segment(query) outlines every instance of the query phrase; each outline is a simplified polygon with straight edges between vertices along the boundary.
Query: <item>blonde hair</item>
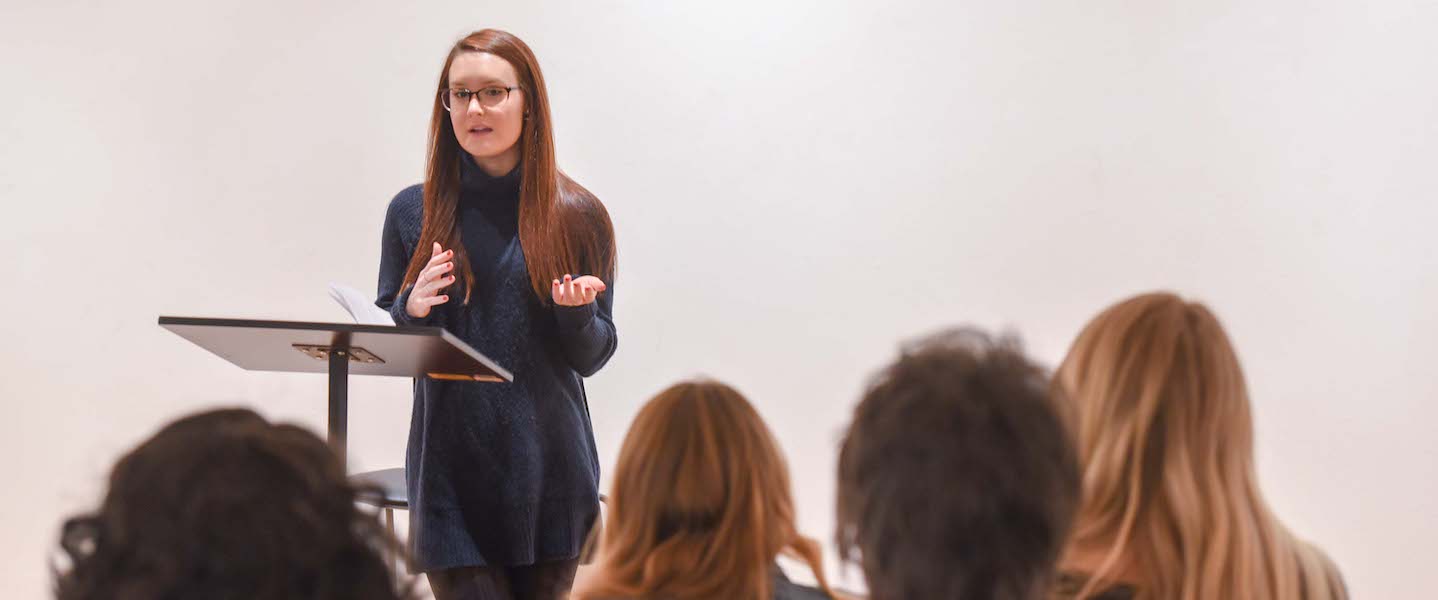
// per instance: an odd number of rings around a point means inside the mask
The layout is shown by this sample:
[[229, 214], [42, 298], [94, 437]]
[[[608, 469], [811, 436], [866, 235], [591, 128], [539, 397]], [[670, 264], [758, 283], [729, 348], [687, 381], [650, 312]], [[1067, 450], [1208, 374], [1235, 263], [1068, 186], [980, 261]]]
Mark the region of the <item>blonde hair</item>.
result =
[[1317, 549], [1297, 539], [1271, 514], [1257, 486], [1253, 458], [1253, 427], [1245, 381], [1235, 352], [1217, 318], [1204, 306], [1165, 292], [1136, 296], [1106, 309], [1084, 328], [1060, 368], [1055, 381], [1069, 402], [1063, 409], [1073, 429], [1082, 470], [1083, 497], [1069, 548], [1107, 548], [1107, 554], [1078, 597], [1087, 597], [1116, 582], [1119, 564], [1127, 563], [1137, 575], [1138, 597], [1180, 600], [1250, 599], [1254, 600], [1343, 599], [1348, 596], [1335, 567]]
[[797, 533], [787, 466], [770, 431], [748, 401], [732, 387], [713, 381], [682, 382], [661, 392], [640, 410], [623, 443], [609, 496], [609, 514], [601, 542], [599, 563], [592, 579], [573, 595], [576, 599], [641, 598], [689, 599], [736, 598], [767, 600], [773, 596], [772, 573], [776, 556], [783, 551], [809, 563], [823, 590], [831, 595], [823, 571], [818, 543]]

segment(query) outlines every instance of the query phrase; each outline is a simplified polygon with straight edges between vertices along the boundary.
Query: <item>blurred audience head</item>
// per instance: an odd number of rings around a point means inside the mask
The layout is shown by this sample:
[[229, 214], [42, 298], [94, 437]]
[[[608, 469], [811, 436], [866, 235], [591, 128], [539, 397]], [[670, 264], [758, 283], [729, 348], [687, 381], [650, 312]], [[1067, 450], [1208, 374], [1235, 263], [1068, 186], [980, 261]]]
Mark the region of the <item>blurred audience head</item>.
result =
[[296, 426], [271, 424], [250, 410], [230, 409], [195, 414], [173, 422], [119, 460], [112, 471], [103, 503], [95, 513], [70, 519], [64, 526], [60, 544], [69, 565], [56, 571], [56, 594], [61, 600], [191, 598], [222, 599], [393, 599], [400, 596], [379, 551], [394, 546], [375, 518], [356, 509], [356, 500], [361, 491], [351, 486], [333, 451], [316, 436]]
[[1074, 342], [1054, 381], [1077, 446], [1083, 479], [1083, 497], [1064, 569], [1084, 573], [1082, 597], [1115, 584], [1131, 585], [1141, 598], [1196, 600], [1239, 598], [1255, 599], [1338, 598], [1346, 596], [1336, 571], [1320, 552], [1296, 539], [1270, 512], [1261, 495], [1254, 471], [1254, 432], [1247, 387], [1235, 350], [1216, 316], [1205, 306], [1165, 292], [1131, 297], [1103, 311], [1086, 326]]
[[597, 572], [576, 596], [582, 598], [662, 598], [671, 599], [748, 598], [772, 598], [775, 559], [782, 551], [808, 563], [825, 589], [818, 543], [798, 534], [788, 468], [777, 443], [759, 414], [738, 391], [720, 382], [692, 381], [677, 384], [659, 393], [642, 408], [629, 430], [617, 460]]
[[860, 563], [873, 600], [934, 599], [1033, 600], [1045, 597], [1078, 500], [1079, 482], [1072, 444], [1053, 406], [1046, 373], [1027, 358], [1016, 339], [994, 339], [977, 330], [963, 329], [941, 333], [904, 346], [899, 357], [873, 378], [856, 409], [842, 445], [838, 469], [837, 538], [842, 558]]

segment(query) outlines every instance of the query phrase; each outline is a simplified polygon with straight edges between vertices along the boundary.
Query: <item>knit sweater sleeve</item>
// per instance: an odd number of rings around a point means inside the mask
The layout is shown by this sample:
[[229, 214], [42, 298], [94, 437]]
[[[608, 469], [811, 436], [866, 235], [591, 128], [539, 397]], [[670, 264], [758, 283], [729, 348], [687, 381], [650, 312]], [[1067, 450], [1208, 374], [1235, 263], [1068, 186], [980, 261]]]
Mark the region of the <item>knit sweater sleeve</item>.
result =
[[583, 377], [588, 377], [599, 371], [608, 361], [617, 349], [617, 331], [612, 318], [614, 295], [614, 284], [609, 280], [606, 291], [600, 293], [594, 302], [580, 306], [554, 306], [560, 340], [565, 356], [571, 367]]
[[404, 288], [404, 277], [422, 226], [422, 203], [421, 186], [416, 185], [401, 191], [391, 202], [387, 210], [382, 232], [381, 253], [376, 304], [380, 308], [388, 310], [397, 325], [441, 325], [438, 307], [432, 308], [427, 317], [417, 318], [409, 315], [405, 307], [413, 287]]

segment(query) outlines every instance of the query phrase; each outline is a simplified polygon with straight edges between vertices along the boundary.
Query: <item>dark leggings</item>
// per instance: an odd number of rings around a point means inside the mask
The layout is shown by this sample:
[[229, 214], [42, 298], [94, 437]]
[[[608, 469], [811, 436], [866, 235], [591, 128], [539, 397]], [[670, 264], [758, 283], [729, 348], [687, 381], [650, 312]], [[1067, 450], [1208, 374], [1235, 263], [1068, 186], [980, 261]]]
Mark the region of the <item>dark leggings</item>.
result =
[[569, 561], [551, 562], [521, 566], [465, 567], [425, 573], [437, 600], [562, 600], [568, 598], [578, 566], [578, 559]]

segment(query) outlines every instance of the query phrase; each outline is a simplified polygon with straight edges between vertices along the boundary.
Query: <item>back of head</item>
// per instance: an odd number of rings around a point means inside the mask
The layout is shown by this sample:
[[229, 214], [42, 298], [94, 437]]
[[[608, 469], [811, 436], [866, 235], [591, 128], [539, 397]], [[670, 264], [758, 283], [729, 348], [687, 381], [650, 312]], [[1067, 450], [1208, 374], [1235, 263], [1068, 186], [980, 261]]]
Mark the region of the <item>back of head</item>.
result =
[[623, 443], [614, 475], [599, 564], [591, 584], [576, 592], [576, 598], [662, 598], [669, 599], [724, 598], [770, 598], [773, 561], [782, 550], [791, 550], [807, 560], [823, 582], [817, 544], [797, 534], [787, 466], [772, 435], [754, 408], [734, 389], [719, 382], [697, 381], [677, 384], [660, 393], [641, 409]]
[[1295, 540], [1268, 511], [1259, 491], [1253, 469], [1253, 428], [1246, 386], [1236, 354], [1217, 318], [1204, 306], [1165, 292], [1132, 297], [1107, 309], [1085, 327], [1060, 368], [1055, 384], [1069, 403], [1064, 410], [1072, 426], [1083, 471], [1084, 497], [1075, 525], [1074, 548], [1105, 549], [1106, 561], [1090, 577], [1089, 592], [1116, 581], [1115, 569], [1123, 564], [1142, 581], [1131, 581], [1144, 597], [1191, 600], [1229, 598], [1278, 599], [1343, 597], [1342, 584], [1320, 553]]
[[838, 540], [843, 557], [850, 558], [856, 549], [874, 600], [929, 598], [1029, 600], [1044, 597], [1077, 500], [1079, 484], [1072, 446], [1050, 400], [1046, 374], [1024, 356], [1015, 340], [994, 341], [978, 331], [963, 330], [936, 335], [906, 347], [899, 359], [876, 376], [856, 409], [839, 459]]
[[337, 598], [390, 599], [397, 595], [378, 550], [389, 541], [375, 519], [360, 512], [355, 506], [356, 494], [331, 450], [315, 436], [295, 426], [273, 425], [249, 410], [219, 410], [183, 418], [169, 425], [121, 459], [113, 469], [106, 497], [97, 513], [68, 520], [60, 542], [72, 565], [57, 576], [57, 596], [62, 599], [202, 598], [223, 599]]

